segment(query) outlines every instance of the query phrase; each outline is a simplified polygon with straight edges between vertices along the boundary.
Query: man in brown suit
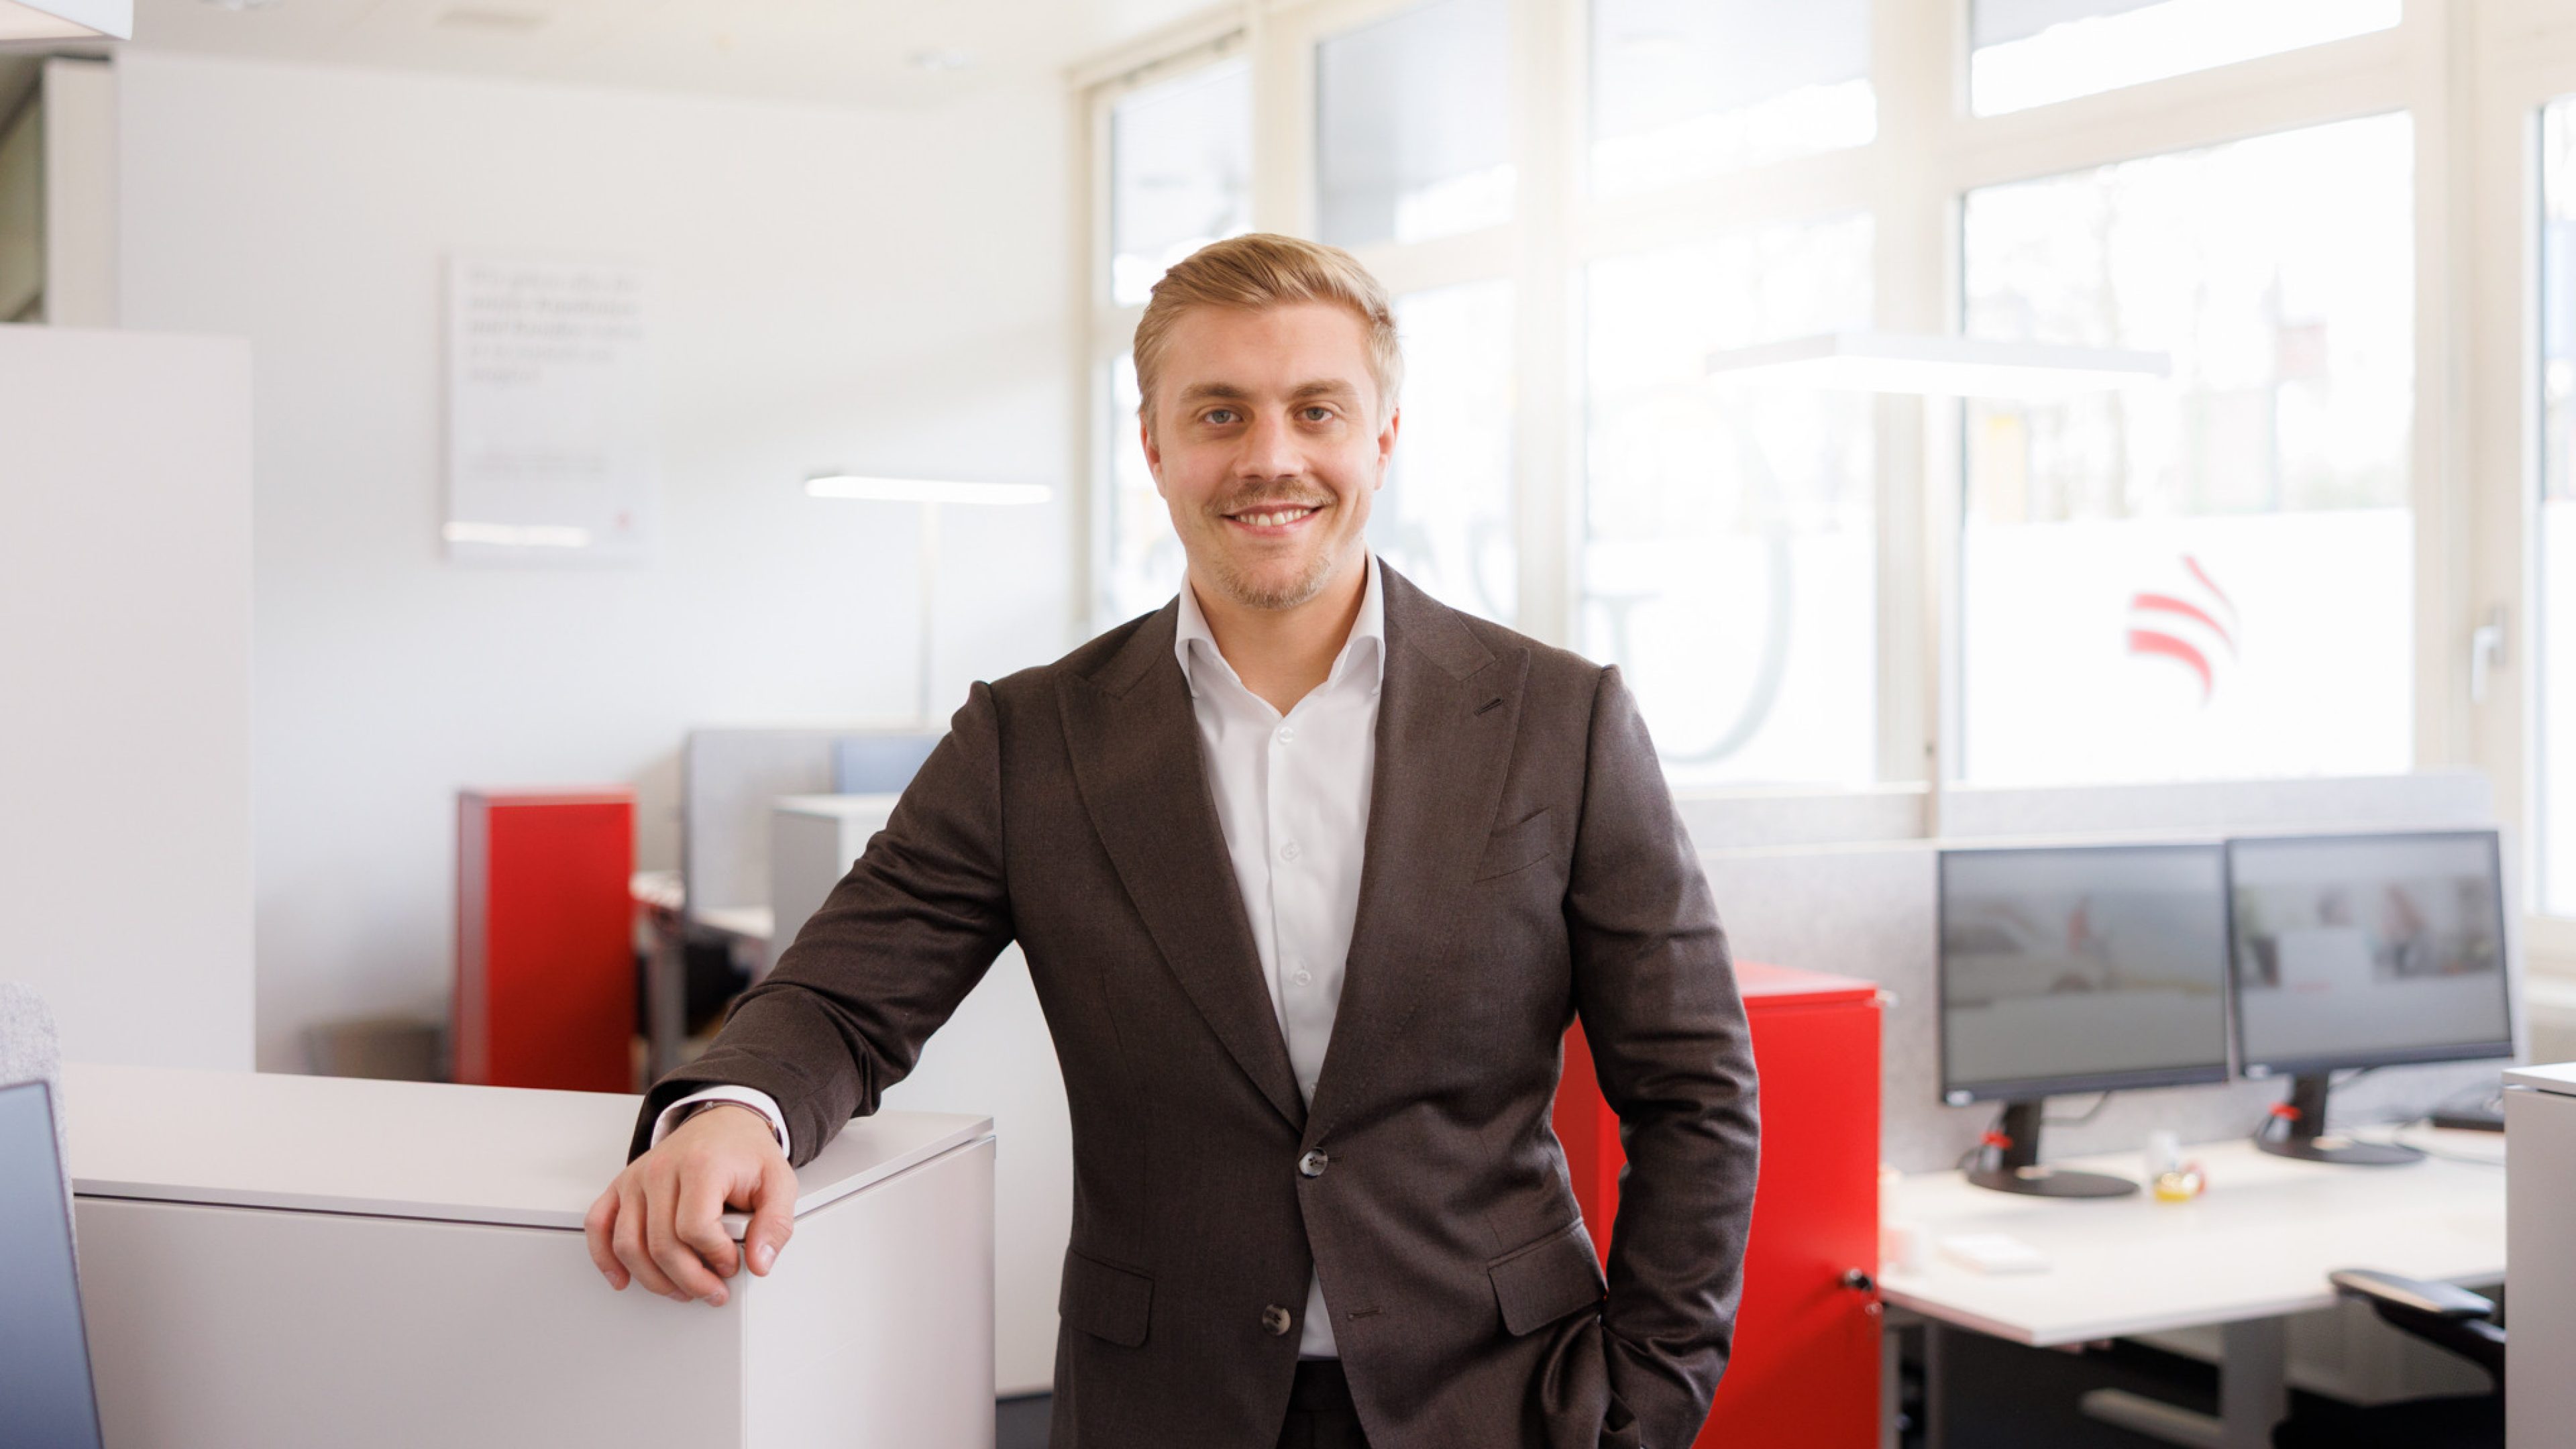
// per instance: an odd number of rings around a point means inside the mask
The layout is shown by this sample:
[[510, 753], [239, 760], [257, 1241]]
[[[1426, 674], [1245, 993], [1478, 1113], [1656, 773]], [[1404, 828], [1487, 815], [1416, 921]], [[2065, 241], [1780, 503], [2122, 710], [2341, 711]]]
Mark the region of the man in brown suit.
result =
[[[1059, 1449], [1364, 1446], [1380, 1449], [1682, 1449], [1698, 1432], [1727, 1358], [1756, 1169], [1755, 1074], [1723, 934], [1646, 732], [1617, 672], [1444, 607], [1369, 556], [1363, 527], [1395, 444], [1401, 363], [1385, 293], [1345, 252], [1255, 235], [1207, 247], [1158, 284], [1135, 341], [1146, 453], [1189, 560], [1181, 597], [1045, 666], [975, 687], [891, 818], [766, 980], [744, 995], [710, 1052], [652, 1088], [628, 1166], [590, 1214], [591, 1251], [610, 1284], [721, 1303], [740, 1260], [716, 1222], [725, 1205], [752, 1210], [747, 1266], [765, 1274], [790, 1233], [794, 1175], [851, 1116], [871, 1113], [1007, 943], [1020, 943], [1057, 1046], [1074, 1124], [1075, 1212], [1061, 1291], [1052, 1442]], [[1550, 1125], [1564, 1030], [1579, 1017], [1629, 1157], [1605, 1283]]]

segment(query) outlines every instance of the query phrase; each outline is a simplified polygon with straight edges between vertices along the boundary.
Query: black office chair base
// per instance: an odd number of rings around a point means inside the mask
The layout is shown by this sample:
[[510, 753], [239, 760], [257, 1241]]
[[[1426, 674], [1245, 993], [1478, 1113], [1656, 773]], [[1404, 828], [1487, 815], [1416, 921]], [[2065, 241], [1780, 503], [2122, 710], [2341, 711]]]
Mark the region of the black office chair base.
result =
[[1967, 1172], [1967, 1180], [1974, 1185], [2002, 1192], [2057, 1198], [2108, 1198], [2136, 1194], [2140, 1186], [2131, 1180], [2107, 1174], [2056, 1169], [2041, 1166], [2012, 1169], [1982, 1168]]
[[2346, 1165], [2373, 1166], [2400, 1165], [2424, 1160], [2425, 1154], [2420, 1150], [2399, 1144], [2363, 1142], [2325, 1137], [2304, 1138], [2256, 1136], [2255, 1145], [2264, 1152], [2289, 1158]]

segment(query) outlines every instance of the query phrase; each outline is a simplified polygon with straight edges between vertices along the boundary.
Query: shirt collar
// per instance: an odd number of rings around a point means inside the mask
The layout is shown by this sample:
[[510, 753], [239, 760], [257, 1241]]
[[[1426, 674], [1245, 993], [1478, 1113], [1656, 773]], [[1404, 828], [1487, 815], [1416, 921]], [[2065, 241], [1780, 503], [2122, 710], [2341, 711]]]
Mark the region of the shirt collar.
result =
[[[1353, 669], [1367, 669], [1366, 685], [1372, 694], [1382, 686], [1385, 648], [1384, 602], [1378, 560], [1372, 550], [1368, 558], [1361, 609], [1341, 650], [1337, 655], [1324, 687], [1340, 684]], [[1197, 670], [1203, 660], [1219, 677], [1242, 687], [1239, 678], [1218, 647], [1190, 583], [1185, 577], [1178, 596], [1179, 614], [1175, 645], [1176, 656], [1194, 697], [1198, 694]]]

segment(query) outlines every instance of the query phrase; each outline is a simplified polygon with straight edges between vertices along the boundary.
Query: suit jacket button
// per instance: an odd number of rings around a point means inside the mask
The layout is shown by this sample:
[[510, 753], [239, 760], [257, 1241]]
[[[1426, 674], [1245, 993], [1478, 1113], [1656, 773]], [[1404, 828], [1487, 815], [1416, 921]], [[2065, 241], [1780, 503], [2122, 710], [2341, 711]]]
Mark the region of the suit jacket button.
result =
[[1292, 1318], [1288, 1309], [1275, 1304], [1265, 1307], [1262, 1314], [1262, 1325], [1273, 1336], [1285, 1336], [1292, 1324]]
[[1298, 1161], [1298, 1170], [1301, 1175], [1310, 1178], [1320, 1177], [1324, 1172], [1329, 1162], [1329, 1156], [1321, 1149], [1307, 1151]]

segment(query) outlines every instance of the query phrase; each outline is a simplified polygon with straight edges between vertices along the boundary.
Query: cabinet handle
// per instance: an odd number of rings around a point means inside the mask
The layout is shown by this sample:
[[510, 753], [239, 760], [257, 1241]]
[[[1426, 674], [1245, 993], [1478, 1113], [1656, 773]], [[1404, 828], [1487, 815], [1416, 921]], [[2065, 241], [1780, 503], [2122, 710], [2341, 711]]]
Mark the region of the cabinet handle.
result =
[[1847, 1269], [1840, 1279], [1841, 1287], [1865, 1293], [1875, 1292], [1876, 1285], [1872, 1276], [1863, 1270], [1857, 1268]]

